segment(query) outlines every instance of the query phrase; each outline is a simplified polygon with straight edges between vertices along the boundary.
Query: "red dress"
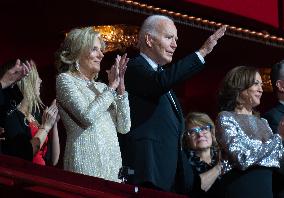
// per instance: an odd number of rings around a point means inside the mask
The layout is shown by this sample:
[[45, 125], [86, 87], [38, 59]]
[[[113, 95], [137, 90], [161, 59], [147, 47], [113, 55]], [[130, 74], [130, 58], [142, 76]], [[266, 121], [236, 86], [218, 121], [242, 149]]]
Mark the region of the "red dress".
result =
[[[43, 145], [39, 151], [37, 152], [33, 158], [33, 163], [34, 163], [42, 165], [46, 165], [44, 158], [45, 155], [47, 151], [47, 148], [48, 136], [47, 136], [44, 143], [43, 144]], [[37, 133], [39, 129], [36, 122], [32, 121], [33, 122], [29, 122], [29, 126], [28, 126], [30, 129], [32, 137], [34, 137], [36, 133]]]

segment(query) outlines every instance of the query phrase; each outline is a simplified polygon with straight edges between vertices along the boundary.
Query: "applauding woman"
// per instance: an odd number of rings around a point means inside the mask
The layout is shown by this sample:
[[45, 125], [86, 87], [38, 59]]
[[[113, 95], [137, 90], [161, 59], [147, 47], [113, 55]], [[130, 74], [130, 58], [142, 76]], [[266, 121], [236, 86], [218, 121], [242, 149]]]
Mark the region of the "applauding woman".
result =
[[57, 78], [57, 99], [59, 103], [59, 111], [67, 133], [67, 138], [64, 159], [64, 169], [75, 172], [98, 177], [113, 181], [118, 181], [118, 173], [122, 163], [120, 149], [117, 136], [117, 132], [122, 134], [127, 133], [130, 129], [130, 113], [128, 97], [124, 84], [124, 76], [128, 60], [125, 55], [121, 57], [117, 56], [114, 64], [108, 72], [108, 85], [95, 81], [100, 70], [100, 62], [104, 56], [102, 52], [104, 45], [99, 33], [91, 27], [74, 29], [69, 32], [57, 53], [57, 60], [56, 64], [60, 73]]
[[[60, 150], [57, 126], [57, 123], [59, 119], [58, 111], [55, 99], [50, 107], [46, 108], [41, 117], [41, 110], [44, 106], [40, 98], [40, 86], [42, 81], [39, 76], [34, 62], [32, 61], [26, 63], [31, 69], [28, 75], [21, 79], [17, 84], [23, 96], [23, 98], [19, 105], [13, 110], [8, 113], [5, 119], [4, 125], [5, 131], [5, 141], [3, 142], [2, 149], [4, 154], [15, 156], [32, 161], [37, 164], [44, 165], [48, 164], [55, 165], [57, 164], [59, 158]], [[29, 147], [30, 143], [33, 147]], [[32, 148], [31, 152], [28, 148]]]

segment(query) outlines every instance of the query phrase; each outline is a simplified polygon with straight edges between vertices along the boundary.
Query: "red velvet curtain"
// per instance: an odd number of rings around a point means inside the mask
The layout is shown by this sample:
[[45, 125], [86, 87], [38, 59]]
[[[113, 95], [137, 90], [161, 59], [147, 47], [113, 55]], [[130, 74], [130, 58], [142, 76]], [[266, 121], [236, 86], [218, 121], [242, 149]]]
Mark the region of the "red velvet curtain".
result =
[[[279, 19], [278, 14], [282, 14], [278, 12], [278, 3], [283, 1], [277, 0], [223, 0], [184, 0], [185, 2], [189, 2], [205, 6], [234, 14], [236, 14], [245, 17], [256, 20], [265, 24], [270, 25], [274, 27], [279, 28]], [[282, 8], [284, 8], [283, 5]]]

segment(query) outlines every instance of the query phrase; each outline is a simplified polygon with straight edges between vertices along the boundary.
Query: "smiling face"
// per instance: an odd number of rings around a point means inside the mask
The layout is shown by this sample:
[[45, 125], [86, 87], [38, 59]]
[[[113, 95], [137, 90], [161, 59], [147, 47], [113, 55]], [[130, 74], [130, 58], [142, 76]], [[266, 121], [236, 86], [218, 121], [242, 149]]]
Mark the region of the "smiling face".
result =
[[174, 24], [171, 20], [164, 19], [160, 19], [157, 23], [154, 33], [150, 33], [146, 34], [146, 41], [149, 48], [148, 49], [148, 56], [159, 65], [164, 65], [171, 62], [172, 60], [173, 55], [177, 47], [177, 30]]
[[93, 48], [89, 51], [90, 50], [85, 50], [81, 55], [79, 58], [80, 72], [82, 72], [85, 76], [89, 77], [90, 76], [92, 77], [97, 75], [99, 73], [100, 69], [100, 65], [101, 61], [104, 56], [101, 50], [102, 49], [101, 42], [99, 38], [96, 38], [94, 42], [94, 44]]
[[263, 92], [262, 85], [263, 85], [261, 77], [259, 73], [257, 71], [255, 75], [255, 80], [252, 86], [247, 89], [242, 91], [240, 94], [240, 98], [243, 102], [243, 105], [246, 106], [247, 106], [252, 108], [257, 106], [260, 104], [260, 100]]

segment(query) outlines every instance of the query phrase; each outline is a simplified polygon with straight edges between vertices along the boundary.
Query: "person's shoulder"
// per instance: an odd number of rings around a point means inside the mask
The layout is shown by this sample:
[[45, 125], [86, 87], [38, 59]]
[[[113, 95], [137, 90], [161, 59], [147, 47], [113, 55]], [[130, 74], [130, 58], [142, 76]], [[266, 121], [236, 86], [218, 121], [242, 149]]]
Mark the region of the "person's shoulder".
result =
[[219, 122], [223, 122], [221, 123], [228, 122], [235, 122], [236, 120], [236, 113], [232, 111], [221, 111], [217, 116], [217, 117], [216, 121]]
[[73, 76], [68, 72], [64, 72], [66, 73], [61, 73], [57, 75], [56, 80], [58, 82], [66, 81], [75, 80], [74, 76]]
[[219, 111], [218, 117], [229, 117], [234, 116], [234, 112], [228, 111], [221, 111], [220, 113]]
[[274, 107], [270, 109], [262, 115], [262, 117], [268, 119], [266, 118], [272, 117], [273, 117], [273, 116], [277, 111], [278, 110]]
[[272, 115], [276, 113], [280, 113], [284, 114], [284, 105], [280, 103], [278, 104], [272, 108], [267, 111], [264, 115]]
[[130, 59], [128, 63], [128, 66], [143, 65], [147, 63], [148, 62], [144, 59], [146, 58], [144, 58], [140, 55], [136, 55], [135, 57], [131, 58]]

